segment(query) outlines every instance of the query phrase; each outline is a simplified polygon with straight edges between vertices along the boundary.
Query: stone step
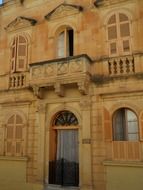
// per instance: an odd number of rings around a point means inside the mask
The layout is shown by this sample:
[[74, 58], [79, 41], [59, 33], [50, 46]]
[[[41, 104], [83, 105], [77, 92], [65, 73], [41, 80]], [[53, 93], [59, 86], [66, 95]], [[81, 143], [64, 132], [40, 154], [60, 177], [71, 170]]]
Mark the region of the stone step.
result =
[[79, 187], [73, 187], [69, 186], [71, 187], [67, 186], [69, 187], [64, 186], [54, 185], [45, 185], [44, 189], [42, 190], [79, 190]]

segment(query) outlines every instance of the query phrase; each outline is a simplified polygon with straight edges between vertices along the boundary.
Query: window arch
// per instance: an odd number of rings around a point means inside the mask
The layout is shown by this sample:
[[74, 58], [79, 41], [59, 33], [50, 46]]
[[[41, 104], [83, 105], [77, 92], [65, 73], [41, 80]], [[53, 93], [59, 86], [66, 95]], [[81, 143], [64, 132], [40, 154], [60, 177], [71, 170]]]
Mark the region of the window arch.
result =
[[72, 28], [71, 27], [67, 27], [61, 31], [58, 35], [57, 42], [57, 57], [60, 58], [64, 57], [73, 56], [74, 54], [74, 32]]
[[52, 126], [74, 126], [78, 125], [78, 121], [76, 117], [72, 112], [65, 110], [60, 112], [56, 115], [56, 116], [53, 122]]
[[22, 35], [18, 35], [14, 37], [12, 42], [11, 49], [11, 72], [17, 72], [24, 71], [26, 68], [27, 63], [28, 49], [28, 43], [26, 38]]
[[112, 14], [108, 20], [107, 25], [107, 37], [108, 43], [109, 55], [111, 56], [122, 55], [127, 54], [131, 52], [131, 28], [130, 21], [127, 15], [123, 13], [119, 12], [115, 12], [117, 13]]
[[23, 118], [18, 114], [12, 114], [14, 115], [10, 116], [6, 124], [5, 133], [5, 155], [10, 156], [23, 156], [25, 153], [24, 143], [25, 139], [24, 124]]
[[138, 120], [136, 114], [131, 110], [127, 108], [119, 108], [113, 115], [113, 140], [116, 141], [138, 141], [139, 139], [139, 133]]

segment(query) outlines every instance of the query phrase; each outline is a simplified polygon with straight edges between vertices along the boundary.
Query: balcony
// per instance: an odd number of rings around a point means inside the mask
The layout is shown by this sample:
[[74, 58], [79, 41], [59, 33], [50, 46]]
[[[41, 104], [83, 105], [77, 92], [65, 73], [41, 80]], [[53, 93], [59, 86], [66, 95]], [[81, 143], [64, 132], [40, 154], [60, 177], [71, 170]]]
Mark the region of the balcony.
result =
[[81, 92], [86, 95], [88, 86], [90, 71], [90, 65], [92, 62], [90, 58], [86, 55], [79, 55], [77, 56], [70, 57], [58, 59], [35, 63], [30, 64], [30, 86], [34, 89], [35, 93], [38, 93], [40, 89], [47, 87], [53, 86], [55, 88], [55, 92], [62, 96], [63, 94], [63, 89], [65, 84], [76, 84]]

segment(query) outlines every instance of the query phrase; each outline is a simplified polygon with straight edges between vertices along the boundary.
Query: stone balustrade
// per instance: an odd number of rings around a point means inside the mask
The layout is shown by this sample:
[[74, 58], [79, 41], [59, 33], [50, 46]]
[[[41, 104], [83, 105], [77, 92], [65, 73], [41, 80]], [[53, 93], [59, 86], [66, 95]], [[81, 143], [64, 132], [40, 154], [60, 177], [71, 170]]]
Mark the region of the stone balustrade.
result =
[[116, 75], [131, 74], [135, 73], [135, 68], [134, 57], [132, 56], [124, 56], [126, 57], [122, 57], [110, 58], [108, 61], [108, 67], [109, 75]]
[[9, 88], [14, 89], [26, 87], [26, 73], [14, 73], [10, 75], [9, 80]]

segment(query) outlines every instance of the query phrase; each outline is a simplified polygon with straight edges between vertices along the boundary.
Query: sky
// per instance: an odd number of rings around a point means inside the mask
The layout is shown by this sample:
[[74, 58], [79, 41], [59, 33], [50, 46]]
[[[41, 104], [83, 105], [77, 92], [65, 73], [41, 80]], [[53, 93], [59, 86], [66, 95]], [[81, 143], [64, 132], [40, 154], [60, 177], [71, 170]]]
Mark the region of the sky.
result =
[[2, 2], [2, 0], [0, 0], [0, 5]]

